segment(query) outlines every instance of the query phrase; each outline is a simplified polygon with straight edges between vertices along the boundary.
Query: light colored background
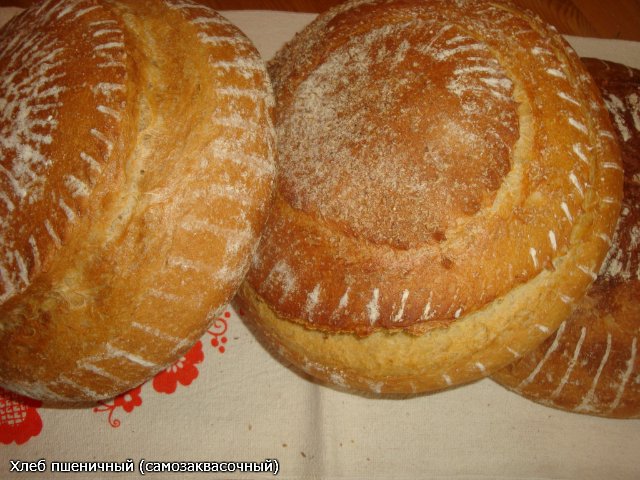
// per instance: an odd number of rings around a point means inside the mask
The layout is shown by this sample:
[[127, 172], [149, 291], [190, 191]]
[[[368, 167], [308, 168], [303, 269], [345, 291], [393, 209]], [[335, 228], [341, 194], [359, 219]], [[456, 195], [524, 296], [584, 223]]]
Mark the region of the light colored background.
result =
[[[406, 400], [369, 399], [318, 386], [279, 364], [259, 346], [236, 315], [229, 320], [227, 351], [216, 355], [205, 339], [206, 358], [194, 383], [169, 396], [156, 393], [148, 384], [142, 390], [143, 405], [129, 414], [119, 411], [121, 426], [115, 430], [106, 423], [106, 415], [86, 410], [67, 411], [39, 409], [45, 429], [23, 446], [0, 446], [0, 478], [32, 478], [24, 474], [8, 476], [9, 459], [90, 461], [159, 460], [213, 460], [260, 461], [266, 458], [278, 458], [281, 478], [512, 479], [640, 479], [640, 420], [609, 420], [560, 412], [531, 403], [486, 380], [462, 388]], [[265, 59], [269, 57], [287, 40], [313, 18], [311, 14], [264, 12], [224, 12], [255, 41]], [[570, 38], [578, 53], [626, 63], [640, 68], [640, 43]], [[229, 476], [194, 474], [193, 478], [225, 478]], [[69, 478], [100, 478], [94, 475], [69, 474]], [[117, 474], [105, 474], [104, 478], [119, 478]], [[259, 474], [255, 478], [268, 478], [270, 474]], [[0, 8], [0, 17], [8, 12]], [[169, 478], [191, 478], [174, 475]]]

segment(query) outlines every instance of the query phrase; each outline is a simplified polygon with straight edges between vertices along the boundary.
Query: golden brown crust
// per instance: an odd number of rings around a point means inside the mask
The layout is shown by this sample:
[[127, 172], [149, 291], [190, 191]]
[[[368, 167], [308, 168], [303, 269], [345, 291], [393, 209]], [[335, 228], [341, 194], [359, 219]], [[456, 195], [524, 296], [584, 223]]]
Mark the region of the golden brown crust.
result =
[[[452, 2], [426, 1], [352, 1], [320, 16], [277, 55], [270, 67], [276, 96], [280, 170], [275, 204], [241, 300], [270, 319], [261, 326], [297, 356], [310, 349], [309, 362], [332, 366], [358, 388], [364, 383], [350, 380], [360, 376], [388, 391], [411, 390], [411, 378], [420, 376], [415, 388], [424, 391], [484, 376], [542, 340], [558, 327], [573, 300], [582, 296], [595, 277], [604, 256], [618, 214], [622, 180], [617, 146], [597, 88], [561, 37], [507, 2]], [[423, 349], [397, 359], [388, 337], [414, 339]], [[374, 355], [361, 345], [374, 345], [386, 361], [401, 367], [387, 374], [359, 356]], [[351, 361], [363, 368], [351, 373]], [[346, 347], [359, 353], [338, 352]]]
[[[360, 2], [320, 18], [279, 53], [270, 68], [275, 86], [281, 169], [276, 208], [250, 281], [282, 317], [301, 320], [325, 331], [356, 331], [367, 334], [378, 329], [425, 329], [450, 322], [485, 305], [542, 272], [570, 250], [572, 232], [581, 231], [579, 218], [588, 222], [594, 207], [605, 211], [604, 234], [620, 208], [614, 194], [621, 173], [603, 168], [601, 177], [594, 159], [616, 157], [614, 141], [608, 137], [608, 122], [594, 86], [561, 38], [510, 7], [486, 2], [473, 7], [438, 1], [420, 5], [404, 2]], [[385, 81], [395, 62], [399, 71], [417, 73], [395, 83]], [[584, 266], [587, 276], [597, 270], [598, 258]], [[367, 90], [357, 74], [374, 85]], [[431, 179], [433, 169], [447, 171]], [[518, 117], [511, 111], [518, 102]], [[514, 128], [520, 138], [513, 142]], [[509, 172], [504, 172], [506, 154]]]
[[[0, 54], [3, 74], [0, 97], [13, 106], [4, 110], [0, 128], [13, 143], [2, 144], [2, 237], [0, 328], [0, 385], [46, 401], [62, 403], [105, 399], [136, 385], [177, 359], [202, 334], [215, 312], [229, 300], [245, 273], [266, 216], [274, 175], [270, 87], [266, 72], [253, 45], [235, 27], [209, 8], [188, 1], [162, 0], [146, 2], [84, 0], [80, 2], [47, 1], [28, 10], [2, 30]], [[29, 170], [38, 173], [38, 191]]]
[[615, 127], [621, 147], [625, 176], [621, 214], [613, 239], [613, 243], [596, 281], [584, 299], [576, 305], [574, 313], [560, 328], [556, 334], [523, 359], [496, 373], [493, 378], [505, 386], [529, 398], [544, 404], [574, 412], [621, 418], [640, 417], [640, 386], [638, 375], [640, 360], [637, 353], [640, 330], [640, 71], [620, 64], [596, 59], [582, 59], [599, 86]]
[[[130, 141], [116, 142], [117, 137], [131, 134], [121, 126], [135, 115], [124, 87], [127, 75], [121, 22], [112, 17], [104, 6], [86, 2], [79, 5], [79, 10], [92, 9], [73, 22], [70, 15], [56, 18], [63, 11], [54, 7], [32, 8], [10, 23], [3, 31], [2, 80], [2, 190], [2, 281], [0, 285], [0, 298], [3, 302], [26, 289], [31, 279], [47, 268], [56, 248], [66, 239], [75, 216], [86, 214], [90, 206], [87, 197], [105, 167], [107, 179], [118, 173], [103, 159], [124, 157]], [[105, 35], [85, 37], [90, 22], [108, 21]], [[83, 137], [81, 148], [73, 137], [61, 142], [61, 132], [67, 131], [91, 132]], [[57, 158], [76, 158], [80, 155], [82, 160], [68, 164], [51, 160]], [[80, 104], [79, 111], [59, 108], [71, 102]], [[102, 113], [95, 112], [97, 100], [87, 101], [98, 95]], [[105, 192], [98, 188], [96, 193], [103, 196]]]

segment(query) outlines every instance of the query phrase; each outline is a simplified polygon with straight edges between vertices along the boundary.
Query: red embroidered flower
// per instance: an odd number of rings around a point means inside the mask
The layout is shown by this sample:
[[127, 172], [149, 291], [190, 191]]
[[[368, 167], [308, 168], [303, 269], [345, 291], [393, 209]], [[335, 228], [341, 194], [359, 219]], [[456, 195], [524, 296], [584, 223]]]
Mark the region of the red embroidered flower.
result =
[[211, 345], [215, 348], [221, 353], [225, 352], [225, 345], [228, 340], [225, 334], [228, 328], [227, 321], [231, 316], [231, 314], [229, 311], [225, 311], [223, 316], [219, 317], [215, 320], [207, 331], [208, 334], [212, 336]]
[[100, 412], [109, 412], [108, 419], [109, 424], [114, 428], [118, 428], [121, 423], [119, 419], [114, 419], [113, 415], [116, 409], [120, 407], [126, 412], [129, 413], [135, 408], [142, 405], [142, 398], [140, 397], [142, 386], [139, 386], [118, 396], [113, 401], [113, 403], [99, 402], [100, 406], [93, 408], [93, 412], [97, 413]]
[[114, 400], [114, 407], [122, 407], [126, 413], [130, 413], [134, 408], [142, 405], [142, 399], [140, 396], [141, 390], [141, 386], [133, 389], [118, 396]]
[[0, 388], [0, 443], [7, 444], [14, 442], [19, 445], [26, 443], [29, 439], [40, 434], [43, 424], [37, 408], [41, 406], [41, 402], [23, 397]]
[[154, 378], [152, 383], [153, 387], [157, 392], [171, 394], [175, 392], [178, 383], [184, 386], [190, 385], [199, 375], [199, 371], [195, 365], [201, 363], [204, 359], [204, 354], [202, 350], [202, 342], [198, 341], [188, 353], [172, 366], [159, 374]]

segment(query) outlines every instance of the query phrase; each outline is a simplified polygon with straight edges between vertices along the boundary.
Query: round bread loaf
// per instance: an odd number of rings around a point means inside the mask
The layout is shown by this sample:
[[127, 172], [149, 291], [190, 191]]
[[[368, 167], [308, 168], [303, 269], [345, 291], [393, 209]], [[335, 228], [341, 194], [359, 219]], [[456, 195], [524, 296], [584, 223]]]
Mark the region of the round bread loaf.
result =
[[542, 404], [570, 411], [610, 417], [627, 418], [640, 418], [640, 359], [638, 353], [638, 338], [640, 334], [640, 71], [620, 64], [594, 59], [582, 59], [600, 88], [616, 130], [621, 147], [625, 177], [621, 216], [614, 235], [612, 246], [595, 282], [584, 299], [577, 303], [571, 318], [562, 323], [556, 334], [543, 343], [538, 349], [494, 375], [495, 380], [510, 389]]
[[467, 382], [487, 375], [542, 343], [568, 315], [572, 304], [589, 288], [608, 249], [620, 206], [622, 179], [619, 152], [601, 96], [575, 54], [557, 33], [511, 3], [490, 1], [367, 1], [352, 1], [321, 15], [279, 52], [269, 66], [275, 92], [279, 171], [275, 202], [253, 265], [239, 292], [239, 303], [264, 339], [280, 355], [315, 377], [338, 386], [381, 393], [425, 392]]
[[275, 176], [272, 97], [266, 70], [251, 42], [235, 27], [210, 9], [189, 1], [51, 0], [36, 4], [6, 25], [0, 34], [0, 386], [54, 404], [90, 402], [110, 397], [135, 386], [175, 361], [200, 337], [241, 283], [263, 226]]

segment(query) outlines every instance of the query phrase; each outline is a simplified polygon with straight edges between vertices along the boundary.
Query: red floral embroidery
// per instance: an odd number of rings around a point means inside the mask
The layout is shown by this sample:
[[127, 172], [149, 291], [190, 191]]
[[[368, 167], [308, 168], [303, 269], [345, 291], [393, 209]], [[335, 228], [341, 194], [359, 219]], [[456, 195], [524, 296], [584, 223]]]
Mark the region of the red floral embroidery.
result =
[[122, 408], [125, 412], [129, 413], [133, 411], [133, 409], [142, 405], [142, 399], [140, 395], [142, 386], [135, 388], [116, 397], [113, 401], [113, 403], [99, 402], [100, 406], [94, 408], [92, 412], [109, 412], [108, 419], [109, 424], [114, 428], [118, 428], [121, 424], [120, 420], [112, 417], [117, 408]]
[[0, 389], [0, 443], [7, 444], [14, 442], [19, 445], [25, 444], [28, 440], [40, 434], [43, 426], [42, 420], [37, 410], [41, 406], [41, 402], [17, 395], [11, 392]]
[[212, 324], [207, 333], [213, 337], [211, 341], [211, 345], [215, 348], [221, 353], [225, 353], [225, 345], [228, 340], [226, 336], [224, 336], [228, 328], [227, 321], [231, 316], [231, 312], [225, 311], [222, 317], [218, 317]]
[[[199, 375], [198, 365], [204, 361], [203, 343], [199, 340], [181, 359], [169, 368], [156, 375], [151, 382], [154, 390], [160, 393], [171, 394], [175, 392], [179, 384], [185, 386], [190, 385]], [[112, 403], [100, 402], [100, 406], [94, 408], [93, 412], [109, 412], [108, 419], [110, 425], [115, 428], [120, 427], [121, 421], [113, 416], [118, 408], [122, 408], [125, 412], [129, 413], [142, 404], [142, 399], [140, 395], [141, 386], [115, 398]], [[228, 329], [228, 319], [232, 316], [229, 310], [215, 320], [206, 333], [211, 336], [211, 345], [221, 353], [224, 353], [228, 339], [225, 335]]]
[[204, 354], [202, 348], [202, 342], [198, 341], [187, 354], [169, 368], [155, 376], [152, 383], [154, 390], [160, 393], [172, 394], [176, 390], [178, 383], [184, 386], [190, 385], [199, 375], [199, 371], [196, 365], [204, 361]]

